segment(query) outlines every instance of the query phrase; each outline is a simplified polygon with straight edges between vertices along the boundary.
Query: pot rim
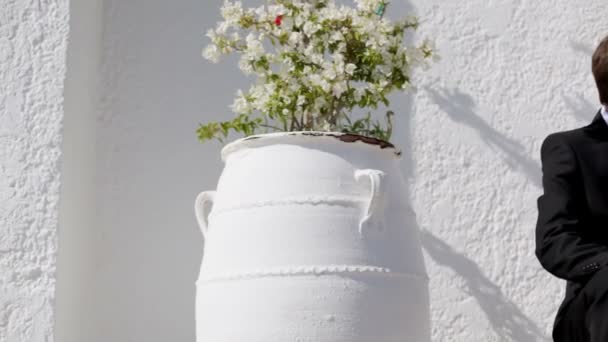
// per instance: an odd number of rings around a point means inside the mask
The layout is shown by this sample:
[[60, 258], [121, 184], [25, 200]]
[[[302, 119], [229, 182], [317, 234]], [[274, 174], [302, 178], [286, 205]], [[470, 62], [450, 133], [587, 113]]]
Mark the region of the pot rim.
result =
[[303, 140], [315, 138], [344, 143], [350, 143], [359, 146], [375, 147], [381, 152], [398, 159], [401, 157], [401, 151], [391, 143], [383, 140], [367, 136], [357, 134], [329, 131], [331, 132], [321, 131], [287, 131], [283, 132], [277, 132], [258, 134], [248, 136], [237, 139], [225, 145], [221, 150], [221, 157], [224, 162], [228, 155], [244, 147], [256, 147], [269, 145], [285, 141], [286, 139], [295, 140], [299, 139]]

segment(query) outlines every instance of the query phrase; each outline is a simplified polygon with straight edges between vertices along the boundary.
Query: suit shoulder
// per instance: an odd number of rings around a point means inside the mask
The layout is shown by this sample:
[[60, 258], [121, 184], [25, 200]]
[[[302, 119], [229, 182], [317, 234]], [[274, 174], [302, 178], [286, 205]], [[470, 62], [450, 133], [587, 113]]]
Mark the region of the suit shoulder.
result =
[[566, 156], [571, 156], [584, 135], [582, 126], [581, 128], [579, 128], [551, 133], [542, 141], [540, 152], [541, 156], [541, 160], [544, 160], [546, 156], [550, 155], [559, 156], [557, 155]]
[[569, 130], [554, 132], [545, 137], [543, 141], [543, 145], [550, 145], [562, 143], [566, 143], [569, 145], [573, 145], [584, 136], [583, 131], [584, 127], [579, 127], [581, 128], [577, 128]]

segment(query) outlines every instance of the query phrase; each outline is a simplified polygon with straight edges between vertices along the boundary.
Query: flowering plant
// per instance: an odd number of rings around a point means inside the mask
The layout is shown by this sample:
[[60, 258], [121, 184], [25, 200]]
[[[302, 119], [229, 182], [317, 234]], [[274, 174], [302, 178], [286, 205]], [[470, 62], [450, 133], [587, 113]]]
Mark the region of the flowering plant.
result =
[[221, 56], [235, 52], [240, 54], [239, 68], [247, 75], [255, 75], [258, 81], [246, 92], [239, 90], [231, 107], [236, 115], [232, 121], [212, 122], [200, 126], [197, 132], [201, 141], [216, 138], [222, 142], [231, 130], [251, 135], [259, 128], [287, 131], [301, 130], [338, 131], [369, 136], [388, 141], [392, 132], [391, 110], [386, 113], [386, 125], [372, 119], [371, 114], [354, 121], [349, 116], [354, 108], [378, 108], [379, 104], [389, 105], [388, 94], [396, 90], [406, 90], [410, 85], [410, 69], [416, 66], [426, 66], [434, 51], [428, 40], [419, 45], [405, 45], [404, 40], [407, 31], [417, 29], [419, 22], [415, 17], [393, 22], [382, 16], [389, 2], [381, 0], [355, 0], [356, 7], [336, 4], [335, 0], [272, 0], [257, 8], [243, 8], [241, 2], [225, 0], [220, 12], [224, 20], [217, 23], [217, 27], [206, 32], [212, 42], [203, 50], [203, 57], [217, 63]]

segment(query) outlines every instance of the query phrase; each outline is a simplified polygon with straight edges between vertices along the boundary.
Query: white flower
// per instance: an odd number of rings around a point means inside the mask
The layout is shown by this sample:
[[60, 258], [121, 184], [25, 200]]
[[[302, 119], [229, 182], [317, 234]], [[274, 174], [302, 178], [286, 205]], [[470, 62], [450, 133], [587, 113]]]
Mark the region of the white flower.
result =
[[264, 5], [262, 5], [253, 10], [253, 14], [254, 12], [256, 16], [261, 19], [264, 18], [268, 17], [268, 14]]
[[347, 90], [347, 86], [346, 82], [342, 81], [333, 83], [332, 92], [335, 97], [339, 97]]
[[254, 86], [250, 93], [254, 100], [253, 101], [253, 105], [256, 109], [261, 110], [267, 110], [267, 105], [270, 99], [270, 94], [267, 93], [264, 89], [264, 87]]
[[322, 55], [318, 53], [312, 53], [314, 54], [310, 55], [310, 58], [312, 62], [319, 65], [323, 63], [324, 59], [323, 55]]
[[378, 0], [355, 0], [356, 3], [359, 10], [368, 11], [374, 11], [379, 3]]
[[321, 87], [323, 91], [328, 92], [331, 88], [331, 84], [325, 79], [318, 74], [314, 74], [309, 76], [309, 80], [312, 85]]
[[270, 94], [274, 92], [276, 89], [276, 84], [274, 83], [267, 83], [269, 84], [265, 84], [264, 87], [265, 91], [266, 91]]
[[219, 23], [218, 23], [216, 31], [217, 34], [224, 35], [227, 33], [228, 29], [232, 27], [232, 25], [230, 22], [224, 21]]
[[352, 76], [356, 70], [357, 69], [355, 64], [350, 63], [346, 65], [345, 70], [346, 73]]
[[308, 79], [309, 83], [313, 85], [317, 85], [321, 83], [322, 77], [318, 74], [310, 74], [312, 75], [308, 75]]
[[215, 41], [217, 38], [217, 32], [212, 29], [208, 29], [206, 33], [206, 35], [211, 41], [215, 42]]
[[333, 63], [334, 61], [334, 67], [337, 73], [341, 75], [343, 75], [345, 72], [345, 66], [343, 58], [343, 55], [339, 54], [336, 54], [335, 53]]
[[332, 68], [324, 70], [323, 73], [323, 77], [329, 80], [333, 80], [336, 79], [337, 75], [335, 70], [334, 70], [332, 66]]
[[332, 58], [335, 64], [343, 64], [344, 62], [344, 55], [340, 53], [334, 53], [332, 56]]
[[306, 21], [304, 24], [303, 29], [304, 33], [308, 36], [312, 36], [315, 33], [321, 29], [321, 25], [314, 23], [310, 21]]
[[391, 68], [387, 66], [381, 65], [383, 66], [379, 66], [378, 69], [383, 76], [381, 77], [390, 77], [392, 75]]
[[337, 76], [335, 68], [334, 70], [334, 65], [330, 62], [329, 61], [325, 61], [322, 65], [323, 69], [322, 73], [323, 77], [329, 80], [334, 80]]
[[223, 18], [229, 23], [233, 24], [238, 22], [243, 14], [242, 4], [239, 0], [233, 3], [231, 1], [225, 0], [225, 1], [221, 9], [221, 13]]
[[295, 79], [289, 83], [288, 87], [288, 91], [292, 92], [293, 93], [298, 93], [301, 89], [302, 85], [300, 84], [304, 83], [304, 80], [299, 80], [301, 79], [295, 80]]
[[318, 13], [321, 21], [328, 19], [330, 20], [334, 20], [338, 19], [341, 15], [341, 14], [336, 7], [336, 6], [335, 2], [329, 2], [328, 4], [327, 2], [327, 7], [322, 8]]
[[254, 71], [250, 60], [245, 56], [244, 56], [239, 60], [239, 64], [238, 65], [240, 70], [244, 72], [244, 73], [248, 75], [253, 73]]
[[295, 17], [294, 22], [297, 28], [298, 27], [302, 27], [302, 26], [306, 20], [306, 18], [302, 15], [298, 15], [300, 16]]
[[304, 50], [303, 52], [303, 56], [310, 58], [311, 58], [312, 55], [315, 54], [314, 50], [314, 46], [312, 44], [308, 44]]
[[242, 91], [239, 89], [237, 92], [237, 96], [234, 101], [232, 105], [230, 107], [233, 111], [234, 112], [238, 114], [245, 114], [251, 111], [251, 106], [250, 104], [245, 97]]
[[299, 95], [297, 99], [296, 105], [301, 106], [305, 104], [306, 100], [305, 96], [301, 95]]
[[366, 93], [366, 89], [364, 88], [356, 88], [354, 92], [354, 98], [356, 102], [359, 102], [365, 94]]
[[297, 32], [292, 32], [289, 37], [289, 42], [292, 47], [294, 47], [298, 45], [298, 44], [302, 42], [303, 35], [301, 33]]
[[215, 44], [209, 44], [203, 51], [203, 57], [209, 60], [214, 63], [218, 63], [220, 56], [220, 52], [218, 48]]
[[246, 55], [251, 59], [255, 59], [259, 58], [263, 55], [265, 51], [262, 43], [255, 34], [251, 33], [249, 33], [246, 38], [246, 42], [247, 46]]
[[376, 32], [376, 27], [377, 23], [374, 21], [368, 20], [364, 20], [360, 23], [362, 24], [361, 31], [366, 34], [371, 34], [375, 32]]
[[323, 91], [328, 92], [330, 91], [331, 87], [331, 85], [327, 80], [323, 79], [320, 83], [320, 85]]
[[273, 5], [269, 6], [268, 12], [271, 17], [275, 17], [279, 15], [285, 15], [288, 11], [285, 7], [284, 5], [280, 4], [278, 5]]
[[333, 42], [340, 41], [344, 40], [344, 38], [343, 34], [339, 31], [335, 31], [330, 37], [329, 41], [333, 43]]
[[377, 44], [378, 45], [383, 47], [384, 46], [388, 44], [388, 40], [385, 35], [376, 34], [375, 37]]

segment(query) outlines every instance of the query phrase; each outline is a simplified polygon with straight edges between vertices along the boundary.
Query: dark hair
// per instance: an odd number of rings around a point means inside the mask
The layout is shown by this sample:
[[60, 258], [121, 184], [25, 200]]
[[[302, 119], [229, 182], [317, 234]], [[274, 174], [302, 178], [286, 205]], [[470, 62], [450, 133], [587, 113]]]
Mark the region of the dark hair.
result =
[[600, 102], [604, 104], [608, 105], [608, 36], [601, 41], [593, 55], [592, 60], [592, 70], [597, 86], [599, 94]]

